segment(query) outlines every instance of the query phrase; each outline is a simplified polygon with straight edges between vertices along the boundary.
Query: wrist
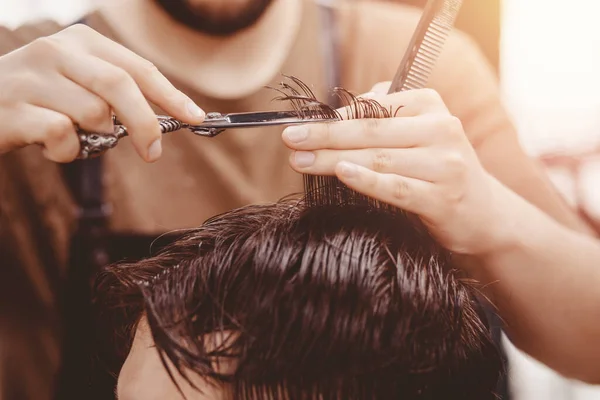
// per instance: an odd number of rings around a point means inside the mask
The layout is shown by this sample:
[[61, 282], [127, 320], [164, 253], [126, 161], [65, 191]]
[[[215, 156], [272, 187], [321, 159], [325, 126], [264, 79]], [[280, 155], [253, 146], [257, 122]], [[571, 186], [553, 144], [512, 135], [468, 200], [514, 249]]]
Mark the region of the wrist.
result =
[[482, 226], [485, 231], [484, 235], [486, 243], [470, 255], [477, 258], [486, 258], [507, 252], [527, 244], [532, 235], [531, 228], [536, 226], [538, 219], [546, 217], [544, 213], [490, 175], [490, 189], [489, 217], [484, 220]]
[[[510, 259], [510, 254], [519, 253], [524, 246], [529, 246], [528, 241], [529, 232], [526, 225], [535, 224], [528, 215], [528, 209], [533, 208], [534, 214], [537, 209], [493, 177], [489, 175], [489, 201], [483, 212], [484, 217], [478, 221], [479, 230], [475, 230], [474, 234], [479, 245], [473, 248], [468, 252], [461, 254], [454, 253], [454, 261], [458, 267], [464, 271], [472, 278], [485, 286], [496, 281], [499, 275], [497, 268], [504, 268], [506, 259]], [[493, 290], [486, 295], [493, 297]]]

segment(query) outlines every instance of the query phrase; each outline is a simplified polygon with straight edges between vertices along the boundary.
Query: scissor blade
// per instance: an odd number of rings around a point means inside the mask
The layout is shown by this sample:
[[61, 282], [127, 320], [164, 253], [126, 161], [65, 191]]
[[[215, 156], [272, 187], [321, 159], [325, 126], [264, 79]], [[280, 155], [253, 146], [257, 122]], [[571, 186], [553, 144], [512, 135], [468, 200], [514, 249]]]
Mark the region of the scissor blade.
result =
[[300, 114], [294, 111], [266, 111], [264, 112], [230, 113], [214, 118], [208, 118], [201, 124], [190, 127], [193, 129], [218, 129], [241, 128], [245, 128], [265, 126], [286, 125], [333, 121], [337, 119], [324, 116], [321, 113], [309, 111]]
[[267, 111], [265, 112], [234, 113], [225, 115], [228, 122], [234, 124], [258, 123], [263, 122], [274, 122], [278, 121], [295, 120], [300, 119], [298, 113], [293, 111]]

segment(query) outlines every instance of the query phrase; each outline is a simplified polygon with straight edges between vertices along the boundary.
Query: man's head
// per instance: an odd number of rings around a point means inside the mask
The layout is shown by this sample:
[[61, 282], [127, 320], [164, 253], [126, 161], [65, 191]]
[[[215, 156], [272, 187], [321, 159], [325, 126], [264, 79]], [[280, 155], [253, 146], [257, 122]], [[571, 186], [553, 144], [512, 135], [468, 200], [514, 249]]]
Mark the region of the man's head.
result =
[[284, 202], [273, 205], [246, 207], [217, 217], [173, 243], [157, 256], [135, 264], [112, 267], [100, 280], [99, 290], [103, 302], [119, 305], [132, 323], [139, 319], [135, 341], [119, 377], [120, 400], [181, 397], [167, 370], [189, 400], [202, 399], [417, 399], [493, 399], [493, 391], [502, 369], [498, 350], [491, 340], [472, 287], [448, 268], [448, 257], [418, 224], [412, 223], [405, 215], [359, 206], [299, 207], [296, 203]]
[[192, 29], [211, 35], [223, 36], [232, 34], [248, 27], [252, 25], [261, 17], [273, 0], [154, 0], [174, 19]]

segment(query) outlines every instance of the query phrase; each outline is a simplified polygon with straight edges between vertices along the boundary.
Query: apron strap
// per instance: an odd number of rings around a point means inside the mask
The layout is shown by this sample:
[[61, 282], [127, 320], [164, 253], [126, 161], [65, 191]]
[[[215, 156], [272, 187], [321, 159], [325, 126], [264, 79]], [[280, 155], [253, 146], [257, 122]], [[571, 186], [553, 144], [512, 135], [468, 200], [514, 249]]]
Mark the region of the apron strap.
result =
[[[92, 291], [93, 280], [96, 274], [102, 267], [110, 262], [106, 246], [106, 237], [110, 208], [104, 199], [103, 174], [103, 158], [99, 157], [94, 159], [78, 160], [62, 166], [63, 176], [72, 196], [78, 207], [77, 228], [70, 242], [68, 266], [64, 289], [60, 294], [63, 326], [62, 363], [58, 379], [56, 399], [79, 398], [93, 399], [94, 395], [90, 390], [94, 336], [93, 324]], [[85, 19], [77, 22], [86, 24]]]

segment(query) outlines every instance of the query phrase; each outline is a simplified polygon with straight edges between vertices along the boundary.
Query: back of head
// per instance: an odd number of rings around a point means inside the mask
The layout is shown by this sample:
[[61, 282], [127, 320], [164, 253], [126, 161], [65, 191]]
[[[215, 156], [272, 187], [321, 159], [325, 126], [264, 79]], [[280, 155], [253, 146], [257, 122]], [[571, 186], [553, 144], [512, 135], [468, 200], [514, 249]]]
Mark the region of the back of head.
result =
[[[296, 202], [286, 201], [272, 205], [245, 207], [214, 218], [196, 230], [190, 231], [155, 257], [135, 264], [111, 267], [101, 279], [98, 288], [103, 301], [119, 308], [132, 320], [146, 314], [158, 351], [172, 371], [188, 377], [198, 375], [218, 384], [227, 384], [237, 399], [491, 399], [502, 368], [499, 353], [491, 339], [473, 287], [449, 268], [449, 257], [421, 227], [406, 214], [362, 205], [327, 205], [304, 207]], [[216, 366], [224, 359], [234, 360], [235, 368], [225, 371]], [[221, 334], [228, 336], [223, 341], [207, 340]]]

